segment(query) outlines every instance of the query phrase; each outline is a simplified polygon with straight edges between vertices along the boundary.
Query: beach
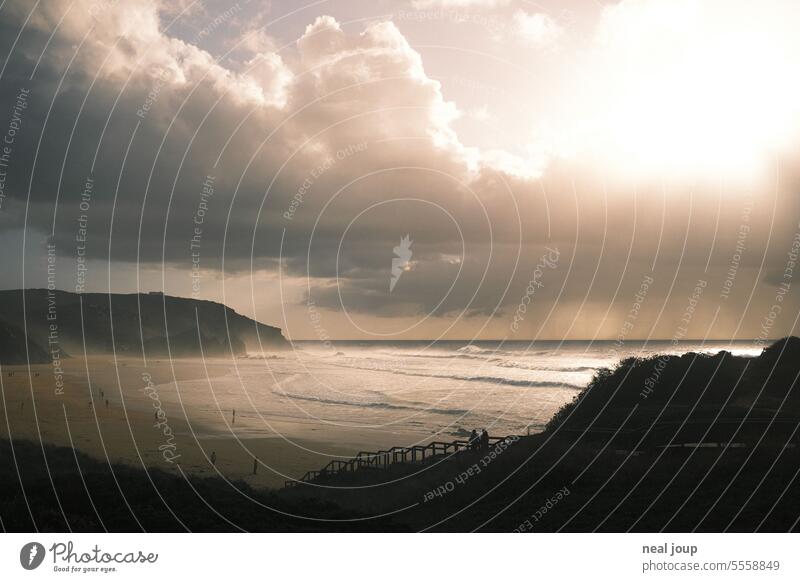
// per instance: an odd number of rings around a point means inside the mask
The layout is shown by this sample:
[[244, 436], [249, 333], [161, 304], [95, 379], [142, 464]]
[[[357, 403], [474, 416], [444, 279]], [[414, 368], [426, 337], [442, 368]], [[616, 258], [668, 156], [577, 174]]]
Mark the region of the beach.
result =
[[[62, 359], [63, 389], [57, 391], [52, 365], [3, 366], [0, 437], [73, 447], [97, 459], [141, 467], [154, 467], [171, 472], [205, 476], [221, 476], [231, 480], [243, 480], [253, 486], [281, 487], [286, 479], [295, 478], [326, 463], [326, 455], [340, 456], [356, 453], [357, 443], [370, 440], [370, 436], [334, 428], [324, 433], [308, 426], [297, 426], [291, 421], [279, 422], [258, 437], [245, 429], [246, 422], [240, 413], [243, 436], [237, 436], [235, 423], [227, 433], [194, 418], [192, 412], [180, 407], [175, 381], [182, 383], [217, 377], [230, 372], [232, 361], [223, 359], [205, 360], [205, 367], [194, 360], [151, 360], [144, 366], [141, 359], [106, 356]], [[259, 458], [257, 474], [253, 475], [253, 457]], [[213, 451], [216, 456], [216, 466], [209, 461]], [[219, 413], [220, 420], [229, 413]]]
[[319, 344], [302, 345], [284, 354], [252, 354], [247, 358], [205, 358], [147, 359], [101, 355], [65, 358], [54, 363], [2, 367], [2, 437], [73, 447], [99, 460], [198, 476], [219, 476], [261, 487], [282, 487], [287, 480], [298, 479], [308, 471], [320, 469], [331, 460], [368, 451], [464, 438], [471, 429], [486, 427], [493, 436], [538, 433], [561, 406], [569, 402], [601, 366], [614, 366], [619, 356], [603, 346], [576, 345], [534, 350], [530, 346], [441, 344], [436, 346], [342, 343], [334, 354]]

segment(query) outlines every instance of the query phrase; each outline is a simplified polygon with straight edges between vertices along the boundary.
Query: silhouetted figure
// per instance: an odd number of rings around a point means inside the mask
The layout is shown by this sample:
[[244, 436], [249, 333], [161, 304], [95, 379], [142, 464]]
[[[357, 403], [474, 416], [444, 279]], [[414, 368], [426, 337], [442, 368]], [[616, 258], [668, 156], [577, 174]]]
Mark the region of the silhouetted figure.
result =
[[480, 436], [480, 441], [481, 449], [485, 450], [489, 448], [489, 437], [488, 432], [484, 428]]
[[105, 406], [108, 410], [109, 406], [109, 401], [107, 398], [105, 401]]
[[469, 441], [469, 446], [470, 450], [477, 450], [479, 443], [479, 437], [477, 432], [474, 428], [470, 434]]
[[232, 424], [235, 424], [236, 416], [236, 411], [234, 408], [232, 411]]
[[211, 463], [215, 466], [216, 462], [216, 454], [213, 450], [210, 456]]
[[253, 466], [253, 473], [251, 474], [256, 475], [257, 473], [258, 461], [257, 457], [254, 457]]
[[154, 413], [154, 420], [158, 421], [158, 413], [156, 410]]

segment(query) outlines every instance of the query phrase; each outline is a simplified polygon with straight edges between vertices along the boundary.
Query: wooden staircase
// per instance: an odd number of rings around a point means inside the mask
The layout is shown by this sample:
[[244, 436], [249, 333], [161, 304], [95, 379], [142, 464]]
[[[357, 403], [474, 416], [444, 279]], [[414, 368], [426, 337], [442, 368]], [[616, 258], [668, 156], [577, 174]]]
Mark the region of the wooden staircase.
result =
[[[435, 441], [424, 445], [417, 445], [410, 447], [393, 447], [387, 450], [380, 450], [376, 452], [362, 451], [352, 458], [345, 460], [334, 459], [319, 471], [309, 471], [298, 480], [285, 480], [285, 488], [295, 487], [305, 483], [313, 483], [325, 480], [335, 475], [346, 473], [354, 473], [361, 470], [389, 470], [392, 466], [403, 464], [423, 465], [431, 463], [435, 460], [440, 460], [470, 449], [470, 443], [466, 440], [457, 440], [450, 442]], [[495, 437], [489, 436], [489, 448], [498, 442], [520, 438], [515, 436]]]

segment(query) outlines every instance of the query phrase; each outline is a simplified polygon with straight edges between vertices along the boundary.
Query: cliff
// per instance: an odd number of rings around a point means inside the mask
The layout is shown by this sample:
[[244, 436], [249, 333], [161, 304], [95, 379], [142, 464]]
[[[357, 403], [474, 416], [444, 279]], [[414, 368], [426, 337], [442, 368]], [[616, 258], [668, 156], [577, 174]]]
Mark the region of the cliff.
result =
[[169, 296], [160, 293], [132, 294], [74, 293], [41, 289], [0, 291], [0, 332], [2, 336], [0, 358], [13, 359], [24, 335], [19, 330], [23, 329], [27, 320], [28, 345], [56, 346], [64, 352], [75, 354], [90, 353], [112, 353], [141, 356], [143, 350], [149, 355], [180, 357], [228, 355], [240, 355], [249, 350], [286, 349], [289, 345], [278, 328], [266, 325], [239, 314], [229, 307], [216, 302]]

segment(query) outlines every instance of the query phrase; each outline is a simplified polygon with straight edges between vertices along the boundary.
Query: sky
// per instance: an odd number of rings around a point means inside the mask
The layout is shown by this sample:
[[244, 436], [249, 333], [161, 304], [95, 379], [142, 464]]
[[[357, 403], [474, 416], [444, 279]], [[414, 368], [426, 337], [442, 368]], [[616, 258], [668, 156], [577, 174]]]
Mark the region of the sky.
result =
[[49, 255], [58, 289], [107, 292], [153, 291], [224, 302], [242, 313], [281, 327], [291, 339], [720, 339], [777, 338], [797, 330], [799, 283], [793, 282], [800, 237], [800, 37], [796, 33], [800, 5], [793, 1], [585, 0], [428, 0], [326, 1], [6, 0], [0, 9], [0, 224], [2, 288], [47, 286]]

